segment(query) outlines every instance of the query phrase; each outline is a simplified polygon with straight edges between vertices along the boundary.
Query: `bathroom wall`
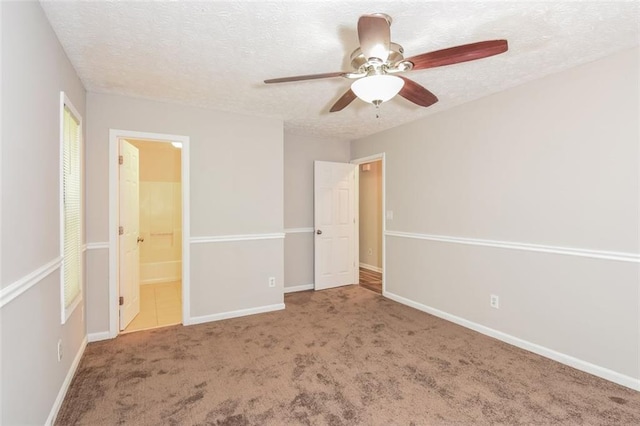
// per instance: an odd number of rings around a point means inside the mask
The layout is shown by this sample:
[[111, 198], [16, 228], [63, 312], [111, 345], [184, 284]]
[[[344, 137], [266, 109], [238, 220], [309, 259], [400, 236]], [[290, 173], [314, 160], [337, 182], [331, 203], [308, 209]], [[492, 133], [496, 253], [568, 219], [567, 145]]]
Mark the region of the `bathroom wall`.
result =
[[181, 225], [182, 217], [181, 194], [181, 150], [168, 143], [162, 143], [150, 141], [130, 140], [139, 150], [140, 168], [140, 233], [144, 240], [140, 245], [140, 274], [141, 284], [148, 284], [180, 280], [182, 272], [182, 253], [181, 249], [182, 233]]
[[382, 271], [382, 161], [375, 161], [367, 164], [360, 165], [359, 180], [359, 262], [361, 267], [380, 272]]

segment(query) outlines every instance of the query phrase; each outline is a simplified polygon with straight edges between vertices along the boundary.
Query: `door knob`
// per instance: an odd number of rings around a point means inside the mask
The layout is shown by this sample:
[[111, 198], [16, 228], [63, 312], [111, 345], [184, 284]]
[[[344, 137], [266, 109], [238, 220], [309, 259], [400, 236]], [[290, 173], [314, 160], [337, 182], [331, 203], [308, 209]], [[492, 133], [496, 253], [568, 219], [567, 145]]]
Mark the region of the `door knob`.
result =
[[144, 238], [139, 236], [137, 239], [137, 241], [138, 243], [143, 242], [144, 242]]
[[316, 232], [316, 234], [321, 235], [322, 233], [322, 232], [319, 228]]

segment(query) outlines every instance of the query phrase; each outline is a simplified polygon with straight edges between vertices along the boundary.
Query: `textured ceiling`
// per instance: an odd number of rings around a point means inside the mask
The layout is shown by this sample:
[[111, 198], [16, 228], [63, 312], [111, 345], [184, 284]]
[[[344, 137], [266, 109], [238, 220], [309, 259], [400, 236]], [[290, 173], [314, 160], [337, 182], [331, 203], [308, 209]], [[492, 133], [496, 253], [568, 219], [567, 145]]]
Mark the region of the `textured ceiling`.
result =
[[[41, 2], [46, 14], [87, 90], [186, 104], [227, 111], [283, 119], [287, 131], [354, 140], [505, 89], [639, 44], [639, 2], [519, 2], [396, 1], [303, 1], [254, 2], [243, 1], [173, 2]], [[330, 107], [348, 88], [351, 81], [340, 78], [269, 85], [261, 83], [264, 79], [296, 75], [350, 70], [347, 57], [358, 46], [356, 26], [359, 15], [383, 11], [394, 19], [391, 28], [392, 41], [404, 46], [406, 57], [444, 48], [483, 40], [503, 38], [509, 41], [509, 51], [501, 55], [476, 61], [404, 74], [435, 93], [441, 101], [429, 108], [418, 107], [399, 97], [382, 105], [378, 119], [373, 106], [357, 100], [341, 112], [327, 113]]]

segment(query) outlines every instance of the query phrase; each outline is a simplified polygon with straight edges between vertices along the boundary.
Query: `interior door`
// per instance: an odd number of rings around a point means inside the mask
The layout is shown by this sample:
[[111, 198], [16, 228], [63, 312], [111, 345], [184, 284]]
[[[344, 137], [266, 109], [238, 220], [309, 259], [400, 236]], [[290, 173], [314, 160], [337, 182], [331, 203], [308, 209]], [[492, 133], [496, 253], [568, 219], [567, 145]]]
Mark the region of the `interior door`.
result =
[[344, 285], [357, 283], [356, 275], [357, 271], [355, 263], [355, 189], [356, 165], [351, 164], [316, 161], [314, 169], [314, 215], [315, 235], [314, 240], [315, 256], [314, 270], [315, 280], [315, 289], [320, 290]]
[[137, 148], [125, 140], [120, 140], [119, 150], [121, 161], [119, 168], [119, 273], [119, 290], [121, 299], [120, 312], [120, 330], [124, 330], [127, 326], [140, 311], [140, 280], [139, 257], [139, 206], [139, 154]]

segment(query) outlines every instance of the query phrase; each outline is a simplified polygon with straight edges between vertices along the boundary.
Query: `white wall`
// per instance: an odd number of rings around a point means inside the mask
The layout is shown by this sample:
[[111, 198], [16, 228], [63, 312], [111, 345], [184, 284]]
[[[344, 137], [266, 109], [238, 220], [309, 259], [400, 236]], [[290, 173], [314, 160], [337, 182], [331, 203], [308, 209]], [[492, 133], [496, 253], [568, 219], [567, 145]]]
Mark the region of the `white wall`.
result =
[[[386, 290], [405, 302], [453, 316], [469, 325], [478, 325], [543, 347], [540, 351], [556, 355], [583, 368], [629, 386], [640, 386], [639, 319], [639, 115], [639, 49], [633, 49], [499, 93], [352, 143], [352, 159], [386, 151], [386, 209], [393, 211], [394, 220], [387, 220]], [[611, 252], [616, 260], [594, 257], [588, 250]], [[500, 296], [500, 310], [489, 307], [489, 294]], [[491, 247], [486, 239], [506, 243], [505, 248]], [[529, 244], [543, 245], [543, 252], [531, 251]], [[470, 239], [464, 245], [450, 237]], [[392, 236], [393, 230], [410, 234]]]
[[[87, 157], [88, 211], [87, 238], [90, 243], [105, 243], [109, 240], [108, 164], [109, 129], [182, 135], [190, 137], [190, 212], [191, 238], [212, 238], [231, 235], [275, 234], [283, 232], [283, 130], [281, 121], [240, 115], [178, 105], [110, 95], [89, 93], [87, 97], [88, 129]], [[196, 322], [229, 312], [283, 304], [283, 242], [281, 238], [238, 242], [211, 242], [191, 245], [191, 314]], [[108, 249], [88, 250], [88, 262], [97, 269], [89, 271], [88, 284], [90, 294], [87, 311], [89, 333], [104, 333], [109, 329], [108, 300], [108, 276], [103, 272], [107, 269]], [[276, 277], [277, 287], [268, 289], [268, 277]]]
[[[284, 225], [287, 232], [284, 245], [285, 259], [285, 289], [302, 286], [308, 287], [314, 283], [313, 264], [313, 243], [314, 239], [312, 229], [314, 225], [313, 200], [313, 191], [314, 161], [350, 162], [350, 141], [336, 140], [302, 135], [286, 132], [284, 136]], [[290, 232], [303, 229], [307, 229], [303, 232]]]
[[[55, 410], [57, 398], [65, 380], [72, 371], [74, 358], [84, 349], [85, 327], [82, 305], [77, 308], [65, 324], [61, 326], [60, 279], [60, 258], [59, 171], [60, 91], [64, 91], [73, 104], [85, 118], [85, 91], [37, 2], [1, 2], [2, 65], [2, 213], [1, 330], [2, 359], [0, 423], [8, 425], [23, 424], [44, 424]], [[57, 340], [63, 341], [63, 359], [57, 362]], [[15, 288], [20, 295], [9, 301], [9, 292]], [[42, 276], [28, 280], [29, 274], [42, 272]], [[45, 272], [43, 266], [48, 264], [54, 265]]]

